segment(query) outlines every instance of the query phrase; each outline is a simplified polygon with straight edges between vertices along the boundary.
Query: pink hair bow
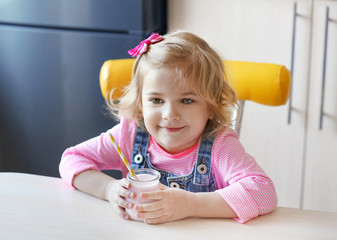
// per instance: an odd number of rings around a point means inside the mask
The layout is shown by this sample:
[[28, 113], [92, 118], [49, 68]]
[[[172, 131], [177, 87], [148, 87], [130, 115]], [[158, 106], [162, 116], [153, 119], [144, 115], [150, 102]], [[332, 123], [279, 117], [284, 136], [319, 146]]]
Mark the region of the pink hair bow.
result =
[[128, 51], [129, 54], [133, 57], [135, 57], [141, 54], [142, 54], [147, 51], [149, 45], [153, 44], [162, 40], [163, 38], [162, 36], [157, 33], [152, 33], [151, 36], [144, 40], [140, 42], [140, 44], [134, 48]]

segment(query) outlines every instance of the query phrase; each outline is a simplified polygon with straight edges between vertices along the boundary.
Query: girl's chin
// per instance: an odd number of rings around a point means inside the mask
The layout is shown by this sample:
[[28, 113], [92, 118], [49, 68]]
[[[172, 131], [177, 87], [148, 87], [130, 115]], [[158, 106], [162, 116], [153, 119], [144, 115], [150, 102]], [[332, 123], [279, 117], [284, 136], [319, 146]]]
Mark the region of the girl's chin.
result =
[[179, 153], [183, 151], [181, 147], [181, 145], [177, 145], [177, 142], [171, 143], [173, 142], [169, 142], [161, 143], [157, 142], [160, 147], [166, 152], [170, 154], [174, 154]]
[[180, 145], [178, 141], [173, 141], [175, 142], [164, 142], [164, 144], [158, 143], [159, 146], [166, 152], [170, 154], [177, 154], [182, 152], [193, 146], [195, 144], [192, 144], [192, 146], [182, 143]]

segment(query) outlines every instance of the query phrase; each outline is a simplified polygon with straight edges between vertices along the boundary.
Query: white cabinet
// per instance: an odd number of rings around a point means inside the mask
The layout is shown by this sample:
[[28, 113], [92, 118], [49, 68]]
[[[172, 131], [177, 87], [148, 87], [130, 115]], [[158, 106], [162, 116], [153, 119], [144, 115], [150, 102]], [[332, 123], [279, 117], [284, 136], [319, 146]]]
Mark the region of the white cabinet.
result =
[[[291, 0], [276, 0], [272, 1], [264, 0], [244, 0], [180, 1], [169, 1], [169, 30], [182, 28], [196, 33], [203, 37], [227, 59], [249, 61], [276, 63], [284, 65], [290, 69], [292, 52], [293, 20], [295, 1]], [[251, 102], [246, 102], [244, 112], [240, 138], [247, 151], [254, 156], [261, 166], [274, 181], [278, 195], [280, 206], [295, 207], [300, 207], [300, 197], [302, 185], [303, 148], [305, 138], [305, 112], [309, 55], [310, 22], [311, 6], [310, 1], [303, 0], [297, 3], [297, 11], [302, 17], [296, 17], [296, 43], [294, 63], [296, 67], [293, 89], [295, 93], [293, 99], [292, 123], [288, 125], [288, 106], [274, 107], [264, 106]]]
[[[300, 0], [214, 0], [210, 1], [196, 0], [169, 0], [169, 31], [180, 29], [192, 31], [207, 40], [225, 59], [275, 63], [284, 65], [290, 69], [293, 55], [293, 79], [291, 109], [289, 104], [279, 107], [264, 106], [251, 102], [246, 101], [240, 138], [248, 153], [252, 154], [274, 182], [278, 193], [280, 206], [295, 207], [333, 211], [337, 211], [337, 177], [332, 173], [337, 172], [337, 72], [337, 14], [336, 1]], [[326, 85], [323, 130], [318, 129], [320, 102], [323, 56], [323, 43], [325, 27], [325, 13], [327, 4], [330, 6], [330, 13], [327, 62], [326, 73]], [[294, 24], [294, 13], [296, 13], [295, 22], [295, 35], [294, 50], [292, 53], [292, 44]], [[289, 107], [290, 111], [290, 123], [288, 123], [289, 113]]]
[[[332, 211], [337, 212], [337, 1], [314, 1], [312, 40], [310, 74], [310, 83], [308, 105], [308, 116], [307, 137], [305, 165], [304, 208], [309, 209]], [[322, 99], [322, 86], [324, 70], [324, 57], [325, 47], [326, 45], [325, 72], [325, 86], [323, 108], [322, 129], [320, 129], [320, 114]], [[326, 26], [329, 28], [326, 37]]]
[[[303, 175], [304, 147], [306, 135], [306, 106], [308, 87], [308, 74], [310, 39], [310, 23], [311, 1], [297, 1], [295, 9], [295, 1], [281, 1], [260, 1], [258, 6], [254, 0], [249, 4], [252, 10], [249, 15], [243, 15], [246, 20], [237, 28], [248, 29], [255, 33], [249, 38], [243, 38], [236, 44], [245, 44], [241, 42], [254, 42], [253, 51], [242, 60], [276, 63], [286, 65], [290, 70], [292, 55], [294, 69], [293, 73], [292, 100], [290, 123], [288, 123], [289, 111], [289, 105], [278, 107], [270, 107], [246, 101], [240, 138], [247, 151], [252, 154], [263, 168], [274, 181], [279, 199], [279, 205], [297, 208], [301, 206], [301, 197], [303, 186]], [[295, 47], [292, 53], [292, 47], [294, 26], [295, 28]], [[261, 9], [257, 14], [254, 9]]]

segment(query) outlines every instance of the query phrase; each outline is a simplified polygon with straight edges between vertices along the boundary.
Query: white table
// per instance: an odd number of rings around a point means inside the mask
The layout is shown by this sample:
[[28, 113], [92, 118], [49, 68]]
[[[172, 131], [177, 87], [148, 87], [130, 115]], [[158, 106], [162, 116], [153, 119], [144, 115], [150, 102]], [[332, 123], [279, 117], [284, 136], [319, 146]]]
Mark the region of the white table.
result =
[[123, 220], [116, 216], [111, 206], [108, 202], [87, 195], [71, 188], [59, 178], [17, 173], [8, 173], [0, 172], [0, 240], [33, 239], [77, 239], [81, 240], [88, 239], [92, 240], [105, 239], [131, 239], [136, 240], [167, 239], [173, 240], [180, 239], [201, 239], [205, 240], [218, 239], [257, 239], [261, 240], [265, 239], [272, 240], [281, 239], [292, 240], [311, 239], [316, 240], [337, 239], [337, 214], [331, 213], [284, 208], [280, 207], [270, 214], [256, 218], [245, 224], [241, 224], [231, 219], [203, 219], [193, 218], [157, 225], [147, 225], [141, 222]]

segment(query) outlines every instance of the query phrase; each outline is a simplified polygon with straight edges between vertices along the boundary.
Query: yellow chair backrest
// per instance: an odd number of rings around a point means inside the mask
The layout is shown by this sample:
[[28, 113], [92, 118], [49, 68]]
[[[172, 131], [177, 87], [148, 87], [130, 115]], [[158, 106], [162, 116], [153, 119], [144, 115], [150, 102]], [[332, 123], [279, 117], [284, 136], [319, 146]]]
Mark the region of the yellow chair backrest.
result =
[[[238, 61], [224, 61], [230, 80], [229, 82], [236, 93], [239, 100], [250, 100], [261, 104], [275, 106], [286, 104], [290, 90], [291, 75], [288, 69], [282, 65], [265, 63], [248, 62]], [[132, 74], [132, 69], [135, 59], [118, 59], [105, 61], [101, 69], [100, 76], [100, 85], [102, 94], [104, 98], [107, 98], [109, 92], [114, 89], [113, 95], [110, 97], [115, 100], [121, 96], [123, 88], [129, 84]]]

